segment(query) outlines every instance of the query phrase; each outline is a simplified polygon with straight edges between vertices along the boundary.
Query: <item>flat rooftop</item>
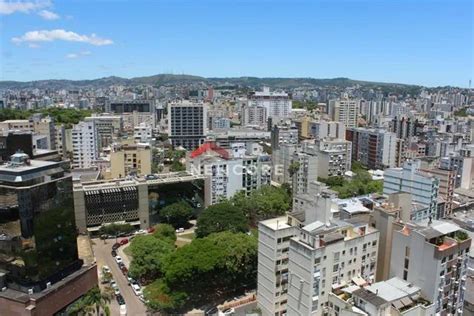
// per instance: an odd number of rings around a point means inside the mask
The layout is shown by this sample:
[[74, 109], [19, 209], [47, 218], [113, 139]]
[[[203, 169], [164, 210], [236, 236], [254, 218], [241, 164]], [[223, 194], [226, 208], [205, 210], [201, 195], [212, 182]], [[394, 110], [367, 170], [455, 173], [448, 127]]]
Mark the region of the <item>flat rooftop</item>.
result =
[[287, 224], [287, 218], [286, 216], [283, 216], [279, 217], [266, 220], [260, 222], [260, 224], [268, 227], [273, 230], [277, 230], [284, 229], [292, 227], [291, 226]]
[[44, 167], [48, 167], [58, 165], [60, 164], [57, 162], [48, 161], [36, 160], [30, 160], [30, 164], [13, 164], [9, 162], [8, 162], [4, 164], [0, 165], [0, 173], [20, 173], [33, 170]]

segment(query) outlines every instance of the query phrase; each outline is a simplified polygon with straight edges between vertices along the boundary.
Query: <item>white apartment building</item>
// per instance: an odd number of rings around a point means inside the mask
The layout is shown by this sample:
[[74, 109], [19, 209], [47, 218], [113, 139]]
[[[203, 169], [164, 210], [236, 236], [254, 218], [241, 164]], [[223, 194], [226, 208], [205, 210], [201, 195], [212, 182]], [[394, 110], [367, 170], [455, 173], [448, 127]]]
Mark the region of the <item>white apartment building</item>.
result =
[[413, 207], [411, 218], [413, 220], [420, 220], [429, 218], [436, 219], [438, 218], [437, 206], [439, 185], [439, 180], [433, 176], [419, 170], [421, 167], [421, 161], [416, 160], [405, 162], [402, 168], [390, 168], [385, 170], [384, 175], [384, 184], [383, 193], [387, 195], [394, 193], [401, 192], [411, 193], [413, 201], [422, 206], [421, 208], [417, 207]]
[[340, 122], [344, 124], [348, 128], [357, 127], [357, 122], [359, 106], [359, 100], [342, 99], [338, 100], [329, 100], [328, 113], [332, 120]]
[[255, 106], [243, 105], [241, 111], [241, 125], [244, 126], [264, 127], [267, 123], [266, 118], [267, 120], [267, 111], [266, 107], [262, 106]]
[[298, 228], [295, 226], [288, 225], [288, 221], [286, 216], [266, 220], [259, 223], [258, 267], [258, 286], [257, 290], [258, 300], [258, 305], [261, 309], [263, 316], [286, 315], [286, 303], [288, 299], [287, 293], [288, 291], [288, 273], [289, 251], [290, 239], [298, 234]]
[[277, 121], [281, 119], [288, 118], [291, 116], [292, 106], [292, 101], [287, 93], [281, 92], [270, 92], [270, 88], [264, 86], [263, 91], [258, 91], [253, 94], [249, 96], [247, 104], [249, 107], [256, 106], [264, 107], [266, 110], [265, 123], [269, 117], [273, 119], [273, 121]]
[[260, 222], [259, 227], [258, 284], [257, 291], [258, 304], [264, 316], [283, 315], [323, 315], [331, 292], [352, 282], [364, 284], [375, 280], [379, 232], [365, 222], [354, 218], [344, 221], [332, 219], [332, 215], [337, 207], [334, 200], [336, 194], [320, 183], [312, 182], [308, 193], [295, 196], [293, 211], [286, 217], [281, 217]]
[[276, 182], [281, 184], [285, 183], [289, 183], [292, 181], [292, 177], [290, 177], [289, 171], [289, 167], [291, 163], [293, 158], [293, 154], [296, 152], [298, 147], [297, 144], [281, 144], [278, 149], [272, 149], [272, 166], [273, 164], [272, 173], [272, 180]]
[[379, 233], [378, 231], [365, 222], [350, 219], [345, 222], [333, 220], [327, 223], [317, 221], [302, 227], [298, 235], [290, 240], [289, 259], [288, 269], [290, 274], [288, 282], [288, 288], [287, 315], [323, 315], [329, 300], [329, 295], [334, 289], [341, 288], [351, 282], [369, 283], [375, 280]]
[[114, 138], [119, 137], [123, 129], [123, 121], [121, 115], [92, 115], [94, 116], [84, 118], [84, 122], [94, 121], [97, 131], [98, 144], [100, 149], [112, 145]]
[[292, 160], [290, 165], [287, 169], [294, 166], [293, 174], [291, 175], [293, 194], [302, 194], [307, 193], [309, 185], [311, 181], [316, 181], [318, 177], [318, 167], [319, 161], [318, 157], [317, 152], [313, 146], [308, 145], [302, 147], [301, 151], [297, 151], [293, 153]]
[[318, 159], [318, 177], [325, 178], [333, 176], [344, 176], [344, 173], [351, 170], [352, 146], [351, 142], [347, 141], [344, 139], [339, 139], [323, 138], [325, 139], [316, 140], [316, 147]]
[[409, 282], [421, 288], [422, 295], [435, 304], [435, 315], [462, 315], [464, 299], [466, 292], [466, 278], [471, 240], [466, 232], [462, 231], [458, 226], [449, 222], [439, 221], [425, 221], [414, 225], [413, 223], [407, 224], [400, 230], [394, 232], [391, 253], [390, 277], [397, 277]]
[[207, 115], [208, 106], [204, 103], [193, 102], [186, 100], [173, 102], [168, 103], [168, 134], [173, 146], [181, 146], [188, 150], [193, 150], [200, 146], [204, 141], [207, 130], [207, 124], [208, 120]]
[[230, 198], [239, 191], [243, 191], [248, 195], [253, 191], [258, 189], [263, 185], [269, 185], [271, 180], [271, 163], [269, 155], [260, 155], [256, 156], [252, 155], [222, 157], [219, 153], [211, 150], [207, 150], [199, 156], [189, 159], [188, 169], [192, 174], [204, 175], [210, 178], [209, 198], [210, 204], [214, 204]]
[[317, 138], [324, 138], [328, 137], [330, 138], [345, 139], [345, 132], [346, 128], [344, 122], [334, 121], [313, 121], [309, 123], [309, 133], [312, 137]]
[[134, 138], [135, 142], [144, 143], [150, 143], [152, 140], [153, 134], [153, 130], [152, 126], [142, 122], [139, 125], [134, 127]]
[[73, 126], [72, 133], [72, 141], [73, 155], [72, 168], [81, 169], [86, 169], [94, 167], [95, 161], [97, 160], [99, 153], [99, 148], [96, 125], [94, 121], [90, 121], [86, 122], [85, 121], [77, 124]]

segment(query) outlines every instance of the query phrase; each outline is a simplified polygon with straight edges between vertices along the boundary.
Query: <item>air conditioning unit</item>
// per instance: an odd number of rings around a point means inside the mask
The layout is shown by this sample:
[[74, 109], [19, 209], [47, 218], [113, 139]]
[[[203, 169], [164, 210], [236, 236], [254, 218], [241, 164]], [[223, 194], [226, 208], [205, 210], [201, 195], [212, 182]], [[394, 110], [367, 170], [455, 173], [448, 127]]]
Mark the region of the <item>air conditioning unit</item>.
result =
[[29, 290], [28, 288], [28, 293], [29, 295], [33, 295], [34, 292], [32, 288], [30, 288]]

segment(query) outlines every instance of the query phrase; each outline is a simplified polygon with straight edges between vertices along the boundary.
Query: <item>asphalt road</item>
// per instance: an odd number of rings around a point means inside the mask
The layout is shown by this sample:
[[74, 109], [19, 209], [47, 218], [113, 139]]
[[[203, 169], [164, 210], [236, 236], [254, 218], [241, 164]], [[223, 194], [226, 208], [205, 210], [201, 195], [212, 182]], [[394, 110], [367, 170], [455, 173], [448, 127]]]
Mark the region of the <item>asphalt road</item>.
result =
[[[113, 276], [125, 301], [127, 309], [127, 316], [146, 316], [147, 314], [145, 305], [139, 299], [128, 284], [128, 281], [119, 268], [111, 254], [112, 246], [115, 242], [115, 239], [102, 240], [98, 239], [93, 239], [93, 248], [96, 259], [98, 270], [102, 272], [102, 266], [106, 265], [110, 267]], [[110, 306], [111, 314], [112, 316], [119, 315], [119, 306], [116, 300], [112, 299]], [[123, 263], [127, 265], [127, 261]]]

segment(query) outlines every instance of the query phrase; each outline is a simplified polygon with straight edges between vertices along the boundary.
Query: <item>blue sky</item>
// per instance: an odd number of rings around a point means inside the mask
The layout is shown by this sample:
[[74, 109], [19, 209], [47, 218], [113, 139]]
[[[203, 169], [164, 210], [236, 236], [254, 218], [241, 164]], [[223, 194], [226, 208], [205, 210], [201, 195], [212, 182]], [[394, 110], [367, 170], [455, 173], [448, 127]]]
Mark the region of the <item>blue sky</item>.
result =
[[353, 79], [420, 84], [431, 86], [442, 85], [467, 86], [474, 73], [473, 28], [473, 2], [469, 0], [386, 0], [324, 0], [318, 1], [282, 0], [66, 0], [53, 2], [46, 0], [0, 0], [0, 80], [79, 79], [90, 79], [112, 75], [129, 77], [168, 73], [223, 77], [246, 76], [273, 77], [310, 77], [319, 78], [348, 77]]

